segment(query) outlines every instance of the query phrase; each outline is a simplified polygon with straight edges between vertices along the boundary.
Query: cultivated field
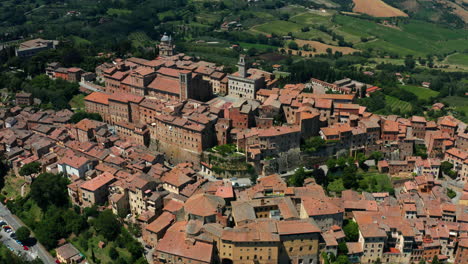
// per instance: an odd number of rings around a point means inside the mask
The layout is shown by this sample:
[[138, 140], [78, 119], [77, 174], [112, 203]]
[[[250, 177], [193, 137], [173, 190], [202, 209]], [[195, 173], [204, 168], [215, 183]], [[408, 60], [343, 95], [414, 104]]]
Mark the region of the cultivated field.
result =
[[306, 40], [296, 39], [297, 40], [293, 40], [298, 44], [299, 47], [305, 46], [303, 45], [309, 44], [311, 48], [315, 48], [317, 52], [312, 52], [312, 54], [319, 54], [326, 53], [327, 48], [331, 48], [333, 52], [338, 51], [343, 53], [344, 54], [351, 54], [359, 50], [349, 47], [344, 47], [334, 46], [326, 44], [316, 41], [310, 41]]
[[419, 98], [417, 99], [424, 99], [422, 100], [428, 99], [432, 97], [436, 97], [439, 93], [439, 92], [423, 87], [411, 85], [400, 85], [399, 87], [405, 90], [414, 94]]
[[402, 11], [389, 5], [384, 2], [380, 0], [353, 0], [355, 5], [353, 9], [354, 12], [362, 13], [367, 14], [371, 16], [378, 17], [397, 17], [402, 16], [406, 17], [409, 16]]
[[412, 109], [412, 105], [409, 103], [398, 99], [398, 98], [391, 96], [386, 95], [385, 97], [386, 103], [391, 109], [393, 113], [397, 109], [399, 109], [400, 113], [402, 113], [402, 114], [410, 112]]

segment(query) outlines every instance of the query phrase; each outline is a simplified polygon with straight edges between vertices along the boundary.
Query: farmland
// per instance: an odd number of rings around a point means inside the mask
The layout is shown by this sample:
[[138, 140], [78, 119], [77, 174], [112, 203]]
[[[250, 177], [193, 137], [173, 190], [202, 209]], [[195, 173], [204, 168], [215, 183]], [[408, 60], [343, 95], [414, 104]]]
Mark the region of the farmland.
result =
[[[456, 111], [465, 113], [466, 116], [468, 116], [468, 106], [467, 104], [468, 100], [466, 97], [458, 96], [450, 96], [446, 97], [441, 101], [447, 104]], [[464, 120], [466, 123], [468, 120], [468, 118], [465, 117]]]
[[373, 48], [403, 56], [410, 54], [417, 56], [424, 56], [428, 54], [437, 54], [465, 49], [468, 36], [466, 31], [457, 29], [450, 29], [421, 21], [412, 21], [407, 24], [401, 25], [400, 28], [393, 28], [382, 25], [366, 20], [349, 16], [337, 15], [333, 20], [342, 27], [338, 29], [349, 34], [367, 38], [372, 37], [378, 40], [359, 43], [355, 46], [362, 49]]
[[405, 90], [414, 94], [420, 99], [426, 100], [431, 98], [432, 97], [436, 97], [439, 93], [439, 92], [426, 88], [418, 86], [410, 85], [400, 85], [398, 86], [404, 90]]
[[409, 16], [398, 9], [391, 6], [380, 0], [353, 0], [355, 6], [352, 10], [355, 12], [367, 14], [371, 16], [378, 17], [388, 17]]
[[390, 107], [392, 112], [394, 112], [398, 109], [399, 112], [403, 114], [406, 113], [410, 112], [412, 110], [412, 106], [410, 103], [403, 101], [391, 96], [386, 95], [385, 98], [387, 106], [389, 106]]

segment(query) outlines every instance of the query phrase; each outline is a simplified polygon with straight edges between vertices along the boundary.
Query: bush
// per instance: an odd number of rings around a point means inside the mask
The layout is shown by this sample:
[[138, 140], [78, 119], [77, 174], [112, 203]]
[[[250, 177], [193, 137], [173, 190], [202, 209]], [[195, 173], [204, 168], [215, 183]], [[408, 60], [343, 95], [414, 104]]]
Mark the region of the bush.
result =
[[41, 168], [41, 163], [39, 162], [32, 162], [25, 165], [19, 170], [19, 174], [22, 176], [26, 176], [40, 172]]
[[452, 199], [457, 196], [456, 192], [449, 188], [447, 188], [447, 196]]
[[119, 253], [118, 252], [115, 248], [116, 247], [111, 247], [109, 251], [109, 257], [112, 259], [117, 259], [119, 257]]

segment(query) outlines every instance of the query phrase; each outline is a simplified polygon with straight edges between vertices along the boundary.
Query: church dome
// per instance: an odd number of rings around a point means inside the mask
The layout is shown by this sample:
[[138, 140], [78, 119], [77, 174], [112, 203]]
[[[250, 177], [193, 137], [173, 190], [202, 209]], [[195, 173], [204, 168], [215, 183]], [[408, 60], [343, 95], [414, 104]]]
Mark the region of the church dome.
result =
[[165, 42], [170, 41], [170, 38], [165, 32], [163, 36], [161, 39], [162, 42]]

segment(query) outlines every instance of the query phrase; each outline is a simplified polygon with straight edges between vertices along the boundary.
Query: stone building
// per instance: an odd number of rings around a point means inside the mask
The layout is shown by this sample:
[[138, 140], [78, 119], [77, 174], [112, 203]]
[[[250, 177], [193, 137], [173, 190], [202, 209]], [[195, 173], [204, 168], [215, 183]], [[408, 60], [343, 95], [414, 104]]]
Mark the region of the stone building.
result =
[[113, 183], [117, 179], [111, 174], [106, 172], [90, 180], [86, 181], [80, 186], [81, 192], [82, 198], [81, 196], [82, 207], [91, 207], [94, 205], [102, 205], [107, 201], [109, 193], [109, 185]]
[[268, 87], [268, 82], [273, 82], [274, 76], [267, 72], [262, 71], [255, 69], [251, 69], [249, 70], [245, 55], [241, 55], [237, 64], [238, 72], [228, 76], [228, 94], [235, 97], [251, 99], [256, 99], [256, 92], [260, 89]]
[[21, 92], [23, 93], [17, 93], [16, 96], [16, 105], [24, 105], [28, 106], [33, 104], [33, 98], [31, 93]]

